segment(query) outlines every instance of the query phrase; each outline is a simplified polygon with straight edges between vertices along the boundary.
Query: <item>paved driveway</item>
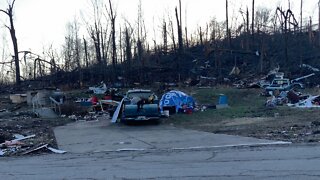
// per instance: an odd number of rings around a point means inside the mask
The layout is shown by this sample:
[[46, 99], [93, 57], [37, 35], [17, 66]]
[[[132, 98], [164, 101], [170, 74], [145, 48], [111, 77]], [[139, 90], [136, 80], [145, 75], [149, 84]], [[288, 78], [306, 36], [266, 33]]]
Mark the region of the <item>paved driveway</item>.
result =
[[196, 149], [218, 147], [240, 146], [244, 146], [248, 145], [252, 146], [256, 145], [275, 144], [282, 144], [286, 142], [280, 142], [244, 137], [210, 133], [177, 128], [167, 125], [141, 125], [129, 126], [121, 124], [110, 124], [108, 119], [103, 119], [98, 121], [78, 122], [67, 125], [68, 126], [59, 127], [54, 130], [59, 148], [66, 151], [74, 153], [102, 152], [109, 151], [140, 150], [156, 150], [179, 149]]

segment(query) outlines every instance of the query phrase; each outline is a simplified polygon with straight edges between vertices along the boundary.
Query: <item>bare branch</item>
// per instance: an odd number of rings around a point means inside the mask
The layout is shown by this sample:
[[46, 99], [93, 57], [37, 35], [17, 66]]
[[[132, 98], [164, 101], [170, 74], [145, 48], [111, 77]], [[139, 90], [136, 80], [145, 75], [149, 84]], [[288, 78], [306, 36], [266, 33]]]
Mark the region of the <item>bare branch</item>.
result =
[[2, 62], [0, 62], [0, 64], [4, 65], [5, 64], [10, 64], [14, 62], [13, 59], [12, 61]]
[[13, 0], [12, 5], [11, 3], [11, 8], [13, 8], [15, 1], [16, 0]]
[[11, 28], [9, 26], [5, 25], [4, 25], [10, 32]]
[[2, 12], [9, 16], [9, 13], [7, 11], [0, 9], [0, 12]]
[[[12, 11], [13, 8], [14, 7], [15, 0], [13, 0], [12, 4], [11, 5], [9, 4], [9, 7], [7, 11], [3, 10], [3, 9], [0, 9], [0, 12], [2, 12], [5, 13], [7, 15], [10, 16], [10, 13], [9, 12]], [[9, 3], [9, 2], [8, 3]]]

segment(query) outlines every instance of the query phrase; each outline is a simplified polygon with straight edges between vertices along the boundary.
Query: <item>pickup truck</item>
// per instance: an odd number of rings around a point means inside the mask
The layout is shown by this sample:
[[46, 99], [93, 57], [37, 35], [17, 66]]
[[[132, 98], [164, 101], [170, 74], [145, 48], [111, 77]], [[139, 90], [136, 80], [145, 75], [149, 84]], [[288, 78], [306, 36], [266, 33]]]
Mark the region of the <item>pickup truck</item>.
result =
[[275, 78], [269, 86], [265, 87], [266, 92], [272, 92], [276, 90], [281, 91], [288, 91], [292, 89], [303, 89], [304, 87], [305, 86], [301, 83], [299, 81], [315, 75], [315, 73], [312, 73], [307, 75], [291, 80], [290, 80], [286, 78], [280, 77], [282, 78]]
[[129, 90], [126, 94], [123, 100], [121, 121], [123, 122], [134, 121], [146, 121], [150, 120], [159, 121], [161, 116], [158, 97], [150, 90], [136, 89], [132, 90]]
[[274, 79], [270, 85], [265, 88], [266, 91], [269, 92], [277, 90], [281, 92], [282, 91], [288, 91], [292, 89], [299, 88], [301, 89], [305, 87], [304, 86], [302, 83], [297, 82], [293, 82], [286, 78], [281, 78], [279, 79]]

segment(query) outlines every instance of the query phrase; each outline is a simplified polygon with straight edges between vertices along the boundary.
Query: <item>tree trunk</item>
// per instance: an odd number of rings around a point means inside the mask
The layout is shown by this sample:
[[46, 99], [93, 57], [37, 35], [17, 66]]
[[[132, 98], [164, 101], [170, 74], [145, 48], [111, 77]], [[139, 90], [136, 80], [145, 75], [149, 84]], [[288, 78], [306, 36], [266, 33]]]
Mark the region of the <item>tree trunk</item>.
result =
[[263, 73], [264, 67], [264, 45], [265, 41], [264, 43], [264, 37], [262, 37], [261, 44], [261, 48], [260, 52], [261, 50], [260, 54], [261, 52], [260, 57], [260, 73]]
[[168, 49], [167, 34], [167, 26], [165, 20], [163, 23], [163, 50], [164, 54], [167, 54]]
[[249, 13], [248, 8], [247, 6], [246, 17], [246, 49], [248, 52], [249, 48], [250, 35], [249, 20]]
[[109, 0], [109, 9], [110, 7], [109, 17], [111, 22], [112, 32], [111, 31], [112, 35], [112, 65], [115, 72], [115, 67], [117, 63], [117, 59], [116, 44], [116, 36], [115, 25], [116, 15], [114, 13], [112, 5], [111, 0]]
[[126, 63], [130, 66], [132, 60], [131, 45], [131, 40], [128, 29], [126, 26], [125, 35], [125, 40], [126, 44], [125, 42], [126, 48], [125, 46], [126, 50]]
[[173, 43], [172, 41], [173, 45], [173, 50], [176, 51], [177, 50], [176, 45], [174, 33], [174, 30], [172, 20], [171, 23], [171, 27], [172, 39]]
[[255, 0], [252, 0], [252, 28], [251, 26], [252, 30], [251, 28], [252, 36], [252, 41], [254, 45], [254, 26], [255, 22], [254, 24], [255, 14], [254, 16], [255, 10]]
[[100, 35], [101, 43], [101, 59], [102, 63], [103, 63], [107, 64], [106, 57], [106, 49], [105, 51], [106, 47], [105, 48], [106, 44], [106, 39], [104, 34], [107, 32], [103, 32], [103, 29], [101, 25], [100, 30], [101, 28], [100, 32], [101, 31]]
[[185, 31], [186, 41], [186, 48], [189, 48], [189, 43], [188, 36], [188, 32], [187, 27], [185, 27]]
[[122, 41], [122, 33], [123, 33], [121, 28], [120, 26], [119, 40], [119, 44], [120, 48], [119, 46], [120, 52], [120, 63], [123, 63], [123, 58], [124, 60], [123, 55], [124, 50], [123, 52]]
[[83, 36], [84, 45], [85, 57], [85, 64], [87, 68], [89, 66], [88, 57], [88, 53], [87, 42]]
[[285, 25], [284, 29], [285, 27], [285, 31], [284, 34], [285, 32], [285, 37], [284, 37], [285, 39], [285, 43], [284, 41], [285, 45], [285, 65], [288, 69], [289, 62], [288, 51], [288, 28], [287, 17], [285, 17]]
[[99, 64], [101, 64], [102, 61], [100, 60], [102, 59], [101, 56], [101, 46], [100, 42], [101, 44], [100, 39], [100, 29], [98, 28], [97, 21], [95, 24], [95, 30], [92, 30], [91, 36], [94, 42], [95, 49], [96, 53], [96, 59]]
[[231, 39], [230, 35], [231, 35], [229, 28], [229, 24], [228, 9], [228, 0], [226, 0], [226, 35], [228, 43], [228, 46], [230, 49], [231, 45]]
[[203, 34], [202, 29], [203, 28], [199, 27], [199, 35], [200, 41], [200, 45], [203, 46]]
[[80, 51], [80, 41], [79, 34], [78, 30], [79, 32], [78, 26], [76, 21], [74, 24], [75, 35], [74, 39], [75, 43], [74, 41], [75, 45], [74, 43], [75, 53], [76, 57], [75, 58], [78, 70], [79, 69], [81, 69]]
[[[182, 32], [181, 23], [181, 19], [179, 20], [178, 12], [177, 8], [175, 8], [176, 16], [177, 23], [178, 33], [178, 44], [179, 46], [178, 51], [180, 55], [183, 53], [183, 43]], [[180, 10], [180, 16], [181, 14], [181, 9]], [[180, 3], [182, 2], [180, 1], [179, 1]], [[181, 7], [181, 3], [180, 6]]]
[[19, 85], [21, 84], [20, 69], [19, 55], [18, 50], [18, 45], [14, 27], [12, 14], [12, 10], [11, 8], [10, 24], [11, 28], [10, 26], [10, 32], [11, 36], [14, 49], [14, 57], [15, 67], [16, 73], [15, 71], [16, 77], [16, 84]]
[[15, 0], [13, 0], [11, 4], [7, 5], [9, 6], [7, 10], [7, 11], [0, 9], [0, 12], [2, 12], [6, 14], [9, 18], [10, 24], [10, 28], [9, 26], [5, 26], [9, 29], [11, 37], [14, 50], [14, 59], [15, 67], [16, 85], [20, 85], [21, 81], [20, 72], [20, 66], [19, 57], [18, 44], [16, 36], [15, 27], [14, 29], [13, 15], [13, 11]]

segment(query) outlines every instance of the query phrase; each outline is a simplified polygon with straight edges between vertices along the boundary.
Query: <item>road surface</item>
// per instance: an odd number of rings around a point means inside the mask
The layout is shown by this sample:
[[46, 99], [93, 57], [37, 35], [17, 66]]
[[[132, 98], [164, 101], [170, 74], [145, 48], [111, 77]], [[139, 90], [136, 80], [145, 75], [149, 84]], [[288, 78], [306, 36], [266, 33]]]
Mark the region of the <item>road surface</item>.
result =
[[13, 179], [87, 179], [289, 179], [320, 179], [320, 146], [300, 146], [290, 145], [288, 146], [283, 146], [244, 148], [218, 148], [191, 150], [136, 151], [132, 151], [89, 153], [69, 153], [61, 155], [52, 154], [37, 156], [20, 157], [12, 158], [8, 157], [0, 159], [0, 179], [4, 179], [8, 180]]

